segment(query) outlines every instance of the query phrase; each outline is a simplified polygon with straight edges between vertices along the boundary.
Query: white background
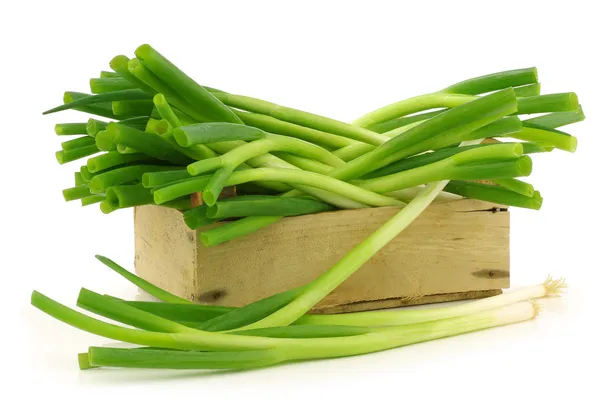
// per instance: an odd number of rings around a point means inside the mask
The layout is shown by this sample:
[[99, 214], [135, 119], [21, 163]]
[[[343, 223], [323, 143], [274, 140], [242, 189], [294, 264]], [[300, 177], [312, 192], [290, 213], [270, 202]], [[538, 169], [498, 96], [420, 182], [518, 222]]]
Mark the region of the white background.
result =
[[[1, 180], [2, 352], [0, 398], [24, 398], [53, 394], [62, 398], [112, 396], [116, 398], [229, 398], [328, 397], [437, 398], [525, 398], [526, 394], [542, 398], [594, 398], [597, 394], [598, 248], [599, 244], [597, 193], [599, 136], [598, 113], [598, 15], [592, 1], [499, 1], [341, 2], [327, 1], [245, 2], [113, 1], [94, 2], [11, 2], [3, 4], [1, 25]], [[125, 211], [103, 216], [95, 206], [85, 208], [62, 200], [61, 189], [72, 186], [74, 165], [59, 166], [53, 158], [61, 140], [53, 134], [54, 123], [81, 120], [74, 112], [42, 117], [40, 112], [61, 103], [63, 90], [86, 91], [88, 79], [107, 69], [109, 60], [117, 54], [130, 54], [145, 41], [153, 45], [201, 83], [345, 120], [403, 98], [432, 91], [469, 77], [507, 69], [537, 66], [544, 93], [577, 91], [588, 120], [564, 129], [580, 138], [577, 154], [559, 153], [535, 156], [533, 173], [530, 179], [545, 197], [541, 212], [512, 209], [512, 282], [514, 287], [538, 283], [549, 273], [567, 277], [571, 287], [569, 295], [547, 306], [547, 310], [536, 321], [359, 357], [281, 366], [252, 372], [218, 373], [104, 370], [77, 371], [76, 353], [109, 342], [58, 323], [29, 305], [29, 295], [34, 288], [73, 306], [80, 286], [132, 299], [137, 290], [93, 259], [95, 253], [105, 254], [131, 268], [133, 255], [132, 213]]]

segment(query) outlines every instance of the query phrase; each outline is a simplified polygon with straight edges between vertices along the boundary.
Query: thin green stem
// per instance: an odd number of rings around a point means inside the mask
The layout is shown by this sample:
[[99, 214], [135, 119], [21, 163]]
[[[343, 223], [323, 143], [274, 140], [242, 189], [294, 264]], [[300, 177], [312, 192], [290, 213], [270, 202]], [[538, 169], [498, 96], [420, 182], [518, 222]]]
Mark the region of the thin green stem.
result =
[[530, 84], [517, 87], [514, 87], [515, 93], [517, 97], [524, 97], [539, 96], [541, 91], [541, 87], [540, 83], [532, 83]]
[[90, 78], [90, 89], [93, 94], [97, 94], [116, 91], [123, 90], [132, 89], [136, 88], [136, 86], [123, 77], [113, 77], [109, 78]]
[[174, 295], [143, 279], [125, 269], [110, 259], [100, 255], [95, 255], [96, 258], [105, 265], [141, 289], [160, 300], [168, 303], [183, 304], [191, 304], [191, 302], [187, 300]]
[[498, 72], [465, 80], [450, 86], [442, 90], [442, 92], [468, 94], [475, 95], [494, 91], [510, 87], [515, 87], [537, 83], [538, 78], [537, 70], [534, 66], [529, 68], [518, 69]]
[[67, 151], [61, 150], [56, 152], [55, 155], [57, 161], [60, 165], [70, 162], [98, 153], [100, 150], [95, 144], [89, 146], [77, 148], [72, 150]]
[[345, 137], [314, 129], [280, 120], [267, 115], [253, 113], [247, 112], [235, 111], [245, 124], [251, 126], [256, 127], [268, 132], [293, 137], [317, 144], [323, 147], [335, 149], [345, 147], [355, 142]]
[[71, 98], [72, 101], [66, 102], [62, 105], [46, 111], [43, 113], [44, 115], [75, 108], [89, 106], [117, 101], [134, 100], [141, 100], [150, 98], [147, 92], [137, 89], [129, 89], [127, 90], [123, 90], [93, 95], [88, 95], [82, 96], [78, 99]]
[[512, 191], [519, 194], [529, 197], [533, 197], [535, 192], [533, 185], [513, 178], [505, 178], [503, 179], [494, 179], [493, 182], [499, 186]]
[[179, 165], [187, 165], [192, 161], [182, 154], [170, 143], [159, 136], [146, 133], [124, 125], [110, 122], [107, 127], [107, 132], [112, 135], [115, 143], [134, 148], [140, 152], [161, 160], [169, 161]]
[[82, 206], [86, 206], [100, 202], [101, 202], [105, 200], [105, 196], [103, 195], [91, 195], [81, 199], [81, 202]]
[[137, 87], [148, 93], [153, 93], [153, 89], [145, 83], [140, 80], [129, 71], [128, 67], [130, 59], [123, 55], [119, 55], [110, 60], [110, 67], [120, 76], [124, 78], [133, 84]]
[[451, 181], [444, 190], [461, 196], [485, 201], [493, 203], [524, 208], [539, 210], [542, 205], [542, 198], [537, 190], [532, 197], [526, 196], [504, 188], [497, 186], [465, 181]]
[[201, 113], [218, 121], [241, 123], [241, 121], [233, 111], [218, 100], [209, 92], [180, 70], [168, 60], [149, 45], [145, 44], [136, 49], [135, 54], [142, 64], [155, 74], [159, 79], [169, 85], [180, 96], [187, 102], [203, 112]]
[[186, 326], [147, 312], [131, 306], [124, 302], [113, 300], [89, 290], [82, 288], [77, 299], [77, 306], [101, 316], [138, 328], [154, 332], [166, 332], [170, 333], [191, 332], [198, 331]]
[[116, 72], [110, 71], [101, 71], [100, 74], [100, 78], [117, 78], [122, 76]]
[[576, 151], [577, 145], [577, 138], [559, 130], [541, 127], [534, 124], [525, 123], [521, 131], [509, 135], [510, 137], [521, 140], [536, 142], [542, 144], [549, 144], [559, 149], [567, 151], [572, 153]]
[[291, 108], [251, 97], [230, 94], [223, 92], [213, 92], [213, 95], [227, 105], [231, 107], [269, 116], [279, 120], [322, 131], [359, 141], [376, 145], [383, 143], [381, 137], [375, 133], [366, 129], [322, 116]]
[[71, 188], [65, 189], [62, 191], [65, 201], [69, 201], [81, 199], [87, 197], [91, 195], [88, 184], [83, 184]]
[[[70, 106], [68, 107], [78, 111], [84, 112], [95, 115], [118, 120], [123, 118], [114, 115], [112, 111], [111, 105], [108, 103], [96, 103], [98, 104], [86, 105], [82, 105]], [[91, 96], [91, 95], [83, 93], [68, 91], [64, 93], [63, 100], [65, 104], [71, 103]]]
[[86, 135], [86, 136], [81, 137], [62, 142], [61, 146], [64, 151], [70, 151], [84, 147], [95, 146], [95, 139]]
[[106, 200], [112, 204], [115, 209], [120, 209], [149, 204], [154, 204], [153, 195], [150, 189], [144, 188], [140, 183], [135, 185], [130, 185], [112, 186], [106, 189]]
[[554, 129], [563, 126], [582, 121], [586, 118], [584, 114], [581, 106], [580, 105], [577, 111], [561, 112], [556, 112], [536, 117], [531, 118], [524, 121], [524, 122], [533, 124], [547, 128]]
[[86, 123], [60, 123], [55, 125], [55, 133], [60, 136], [65, 135], [83, 135], [87, 134], [86, 127]]
[[252, 141], [264, 138], [268, 135], [265, 132], [257, 128], [249, 126], [237, 124], [217, 122], [211, 123], [201, 123], [192, 125], [182, 126], [175, 129], [173, 133], [179, 145], [184, 147], [188, 147], [193, 145], [238, 140]]
[[124, 184], [129, 182], [141, 180], [143, 173], [150, 172], [170, 170], [178, 167], [159, 165], [129, 165], [114, 169], [94, 175], [90, 182], [90, 189], [92, 193], [103, 193], [110, 187]]
[[146, 116], [150, 116], [154, 105], [153, 104], [152, 100], [146, 99], [141, 100], [114, 101], [111, 103], [113, 112], [116, 116], [127, 117]]
[[317, 200], [305, 198], [289, 198], [271, 197], [256, 199], [249, 199], [245, 200], [243, 197], [236, 201], [225, 202], [218, 202], [207, 209], [207, 217], [214, 219], [223, 219], [236, 217], [255, 216], [291, 216], [309, 214], [332, 210], [333, 208], [324, 202]]
[[149, 156], [140, 153], [138, 154], [122, 154], [113, 151], [91, 158], [87, 160], [87, 167], [90, 173], [96, 173], [111, 168], [121, 165], [125, 165], [140, 161], [148, 161], [153, 160], [158, 161]]

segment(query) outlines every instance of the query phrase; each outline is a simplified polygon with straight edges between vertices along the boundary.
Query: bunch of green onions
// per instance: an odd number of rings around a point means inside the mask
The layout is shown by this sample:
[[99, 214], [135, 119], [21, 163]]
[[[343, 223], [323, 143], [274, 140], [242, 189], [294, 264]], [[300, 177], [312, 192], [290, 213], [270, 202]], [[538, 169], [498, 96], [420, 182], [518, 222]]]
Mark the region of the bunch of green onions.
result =
[[[472, 198], [509, 206], [540, 209], [542, 196], [531, 184], [517, 178], [529, 176], [532, 170], [531, 153], [549, 153], [554, 149], [575, 152], [577, 139], [557, 128], [585, 119], [575, 93], [541, 94], [535, 67], [499, 72], [466, 80], [436, 92], [409, 98], [373, 111], [350, 124], [254, 98], [233, 94], [198, 84], [149, 45], [141, 45], [132, 60], [122, 55], [114, 57], [110, 63], [113, 72], [101, 72], [100, 77], [90, 79], [91, 94], [65, 92], [63, 104], [45, 113], [73, 109], [96, 115], [86, 122], [57, 124], [56, 134], [78, 136], [62, 143], [62, 149], [56, 153], [57, 161], [65, 163], [91, 156], [75, 175], [75, 186], [62, 191], [66, 201], [81, 200], [83, 206], [99, 202], [103, 213], [148, 204], [180, 209], [190, 229], [203, 228], [199, 238], [205, 246], [213, 246], [259, 230], [286, 217], [345, 209], [386, 206], [405, 207], [423, 186], [433, 182], [450, 181], [430, 197], [437, 201]], [[224, 187], [235, 188], [237, 197], [220, 196]], [[200, 193], [202, 201], [200, 205], [189, 200]], [[530, 114], [541, 114], [532, 118], [520, 118]]]
[[194, 304], [165, 291], [140, 278], [103, 256], [96, 256], [100, 261], [163, 302], [127, 301], [81, 288], [76, 304], [83, 309], [129, 326], [124, 326], [102, 321], [65, 306], [36, 291], [32, 293], [31, 302], [35, 307], [57, 319], [82, 330], [114, 340], [121, 341], [138, 347], [90, 347], [87, 352], [77, 354], [80, 369], [103, 367], [192, 369], [251, 369], [293, 361], [330, 358], [358, 355], [529, 320], [535, 318], [541, 309], [536, 299], [558, 296], [566, 286], [563, 279], [554, 280], [549, 278], [543, 283], [499, 295], [462, 304], [427, 309], [363, 312], [334, 315], [307, 314], [286, 325], [256, 328], [254, 323], [284, 304], [292, 302], [299, 290], [278, 294], [241, 308]]
[[[83, 290], [78, 302], [83, 308], [143, 330], [122, 328], [87, 317], [34, 292], [32, 304], [66, 323], [111, 338], [152, 348], [127, 350], [94, 348], [80, 358], [83, 364], [183, 368], [249, 368], [308, 358], [324, 358], [360, 354], [533, 318], [538, 313], [535, 305], [524, 300], [547, 295], [551, 282], [515, 301], [509, 294], [475, 302], [471, 306], [424, 318], [414, 311], [387, 313], [374, 323], [363, 314], [325, 317], [306, 315], [313, 307], [409, 225], [433, 202], [468, 197], [509, 206], [540, 209], [543, 197], [532, 185], [518, 179], [532, 173], [532, 153], [546, 153], [556, 149], [575, 152], [578, 140], [557, 128], [585, 119], [575, 93], [541, 94], [535, 68], [505, 71], [466, 80], [436, 92], [414, 97], [378, 109], [350, 123], [199, 85], [149, 45], [141, 45], [135, 52], [136, 58], [117, 56], [109, 63], [114, 72], [105, 72], [90, 81], [92, 94], [65, 92], [64, 104], [45, 113], [74, 109], [106, 118], [56, 125], [58, 135], [82, 135], [64, 143], [56, 158], [61, 164], [93, 155], [75, 176], [75, 186], [62, 191], [66, 200], [81, 200], [83, 205], [99, 202], [103, 213], [151, 203], [181, 210], [189, 229], [203, 228], [199, 238], [204, 245], [212, 246], [250, 234], [290, 216], [354, 208], [394, 206], [399, 212], [315, 281], [235, 310], [193, 305], [134, 277], [105, 257], [99, 259], [162, 300], [172, 303], [163, 305], [130, 303]], [[221, 196], [224, 187], [235, 187], [236, 197]], [[190, 198], [200, 192], [203, 204], [193, 204]], [[395, 319], [410, 321], [397, 328]], [[543, 114], [521, 120], [525, 114]]]

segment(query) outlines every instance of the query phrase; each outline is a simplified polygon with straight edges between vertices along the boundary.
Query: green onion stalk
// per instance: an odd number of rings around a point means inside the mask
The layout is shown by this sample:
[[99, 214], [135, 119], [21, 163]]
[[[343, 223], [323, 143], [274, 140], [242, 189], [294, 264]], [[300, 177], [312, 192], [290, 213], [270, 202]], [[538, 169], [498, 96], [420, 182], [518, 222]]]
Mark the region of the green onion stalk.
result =
[[[148, 349], [119, 353], [111, 349], [104, 353], [96, 353], [96, 348], [91, 348], [88, 355], [90, 366], [129, 366], [163, 368], [248, 368], [276, 364], [287, 361], [339, 357], [363, 354], [434, 339], [532, 319], [540, 312], [534, 302], [519, 302], [508, 306], [457, 317], [408, 325], [379, 328], [371, 328], [365, 333], [348, 336], [305, 339], [263, 337], [200, 331], [154, 315], [86, 290], [82, 290], [77, 303], [87, 310], [146, 330], [131, 329], [98, 320], [64, 306], [37, 292], [32, 293], [32, 304], [41, 310], [66, 323], [86, 331], [113, 339], [141, 345], [162, 348], [156, 350]], [[202, 353], [171, 351], [164, 349], [202, 350]], [[251, 363], [247, 363], [249, 352], [254, 355]], [[210, 354], [209, 362], [201, 357]], [[227, 364], [221, 357], [230, 357]], [[177, 358], [180, 352], [183, 358]], [[192, 362], [196, 356], [200, 358]], [[145, 362], [139, 358], [145, 357]]]
[[354, 125], [366, 127], [429, 109], [455, 107], [475, 100], [477, 95], [507, 88], [537, 83], [537, 68], [526, 68], [517, 70], [505, 71], [478, 77], [457, 83], [438, 92], [418, 96], [397, 102], [371, 112], [354, 121]]

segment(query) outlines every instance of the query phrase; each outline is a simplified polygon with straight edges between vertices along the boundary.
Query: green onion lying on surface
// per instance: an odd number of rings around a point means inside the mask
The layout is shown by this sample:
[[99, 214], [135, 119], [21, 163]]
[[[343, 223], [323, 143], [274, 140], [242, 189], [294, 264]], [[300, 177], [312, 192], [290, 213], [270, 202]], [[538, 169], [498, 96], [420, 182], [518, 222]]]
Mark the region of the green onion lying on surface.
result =
[[117, 325], [88, 316], [65, 306], [34, 290], [31, 301], [34, 306], [53, 317], [82, 330], [112, 339], [148, 347], [124, 348], [90, 347], [87, 353], [78, 354], [80, 369], [100, 367], [167, 368], [180, 369], [250, 369], [292, 361], [331, 358], [358, 355], [524, 321], [535, 318], [541, 310], [535, 299], [559, 296], [566, 285], [563, 279], [555, 280], [549, 278], [541, 284], [462, 304], [415, 310], [409, 309], [327, 315], [307, 314], [297, 319], [294, 325], [262, 328], [253, 328], [251, 323], [297, 297], [303, 288], [279, 294], [239, 308], [192, 304], [157, 287], [132, 274], [109, 259], [97, 256], [102, 262], [144, 290], [165, 302], [153, 302], [127, 301], [82, 289], [77, 302], [78, 307], [137, 329]]
[[[78, 358], [82, 369], [104, 366], [160, 368], [244, 369], [292, 361], [357, 355], [531, 319], [540, 311], [535, 299], [559, 294], [565, 283], [548, 279], [544, 284], [461, 305], [422, 310], [386, 311], [325, 316], [310, 314], [310, 310], [413, 222], [433, 202], [470, 198], [508, 206], [540, 210], [543, 198], [531, 183], [519, 179], [532, 173], [533, 158], [555, 151], [575, 152], [578, 139], [557, 128], [584, 120], [584, 113], [574, 92], [541, 94], [536, 67], [504, 71], [465, 80], [436, 92], [408, 98], [369, 112], [352, 123], [201, 85], [148, 44], [137, 48], [134, 59], [119, 54], [110, 61], [111, 72], [104, 71], [89, 81], [92, 94], [65, 92], [62, 103], [43, 114], [72, 109], [90, 114], [94, 117], [55, 125], [55, 133], [64, 140], [55, 158], [61, 164], [89, 157], [76, 175], [73, 187], [62, 190], [65, 201], [80, 200], [82, 205], [98, 204], [103, 213], [145, 205], [162, 206], [177, 209], [190, 229], [207, 226], [199, 235], [201, 244], [210, 247], [254, 233], [287, 217], [348, 209], [395, 206], [399, 212], [320, 276], [305, 286], [280, 293], [240, 308], [195, 305], [142, 280], [103, 256], [99, 260], [165, 303], [128, 302], [82, 289], [77, 304], [86, 310], [138, 329], [106, 323], [68, 308], [35, 291], [31, 304], [54, 317], [87, 332], [146, 347], [131, 349], [92, 347]], [[236, 197], [221, 197], [223, 188], [235, 186]], [[203, 204], [191, 201], [200, 192]]]

